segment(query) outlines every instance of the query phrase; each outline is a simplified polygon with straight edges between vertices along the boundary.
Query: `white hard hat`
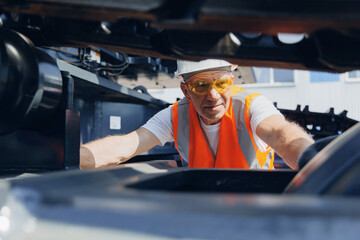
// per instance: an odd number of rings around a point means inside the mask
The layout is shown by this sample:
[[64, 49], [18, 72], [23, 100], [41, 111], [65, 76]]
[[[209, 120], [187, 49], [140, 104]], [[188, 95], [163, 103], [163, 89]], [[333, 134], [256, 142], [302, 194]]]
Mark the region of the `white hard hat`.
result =
[[177, 62], [177, 71], [174, 73], [176, 77], [177, 76], [184, 74], [201, 71], [208, 70], [210, 70], [214, 68], [219, 68], [223, 67], [232, 66], [232, 64], [224, 60], [214, 59], [206, 59], [208, 60], [203, 60], [198, 62], [179, 60]]

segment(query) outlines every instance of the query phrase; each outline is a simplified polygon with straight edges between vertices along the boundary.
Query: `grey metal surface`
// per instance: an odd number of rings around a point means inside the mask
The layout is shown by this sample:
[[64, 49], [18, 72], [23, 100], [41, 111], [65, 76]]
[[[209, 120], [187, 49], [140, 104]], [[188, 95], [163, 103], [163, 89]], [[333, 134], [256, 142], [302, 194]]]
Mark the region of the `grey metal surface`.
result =
[[250, 194], [238, 193], [190, 193], [186, 192], [142, 191], [126, 188], [127, 184], [181, 170], [174, 168], [173, 162], [156, 162], [151, 164], [127, 164], [114, 169], [87, 171], [70, 171], [23, 179], [1, 182], [0, 219], [9, 223], [8, 228], [0, 228], [0, 236], [6, 239], [70, 239], [76, 238], [99, 239], [111, 239], [115, 238], [130, 239], [358, 239], [360, 232], [360, 210], [358, 199], [338, 197], [328, 197]]

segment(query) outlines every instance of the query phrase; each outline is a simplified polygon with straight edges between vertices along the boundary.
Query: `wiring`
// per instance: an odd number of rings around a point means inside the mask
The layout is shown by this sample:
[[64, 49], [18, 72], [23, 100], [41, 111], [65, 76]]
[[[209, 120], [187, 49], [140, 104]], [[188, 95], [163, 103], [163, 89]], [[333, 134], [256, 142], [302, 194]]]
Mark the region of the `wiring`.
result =
[[[128, 68], [129, 64], [129, 58], [127, 54], [123, 53], [119, 53], [122, 57], [122, 61], [120, 60], [121, 58], [106, 55], [103, 61], [99, 61], [102, 52], [98, 49], [88, 48], [68, 48], [46, 47], [42, 48], [48, 52], [51, 51], [51, 55], [68, 63], [87, 70], [96, 74], [98, 74], [104, 77], [115, 77], [120, 75]], [[91, 54], [94, 52], [96, 52], [99, 58], [98, 59]]]

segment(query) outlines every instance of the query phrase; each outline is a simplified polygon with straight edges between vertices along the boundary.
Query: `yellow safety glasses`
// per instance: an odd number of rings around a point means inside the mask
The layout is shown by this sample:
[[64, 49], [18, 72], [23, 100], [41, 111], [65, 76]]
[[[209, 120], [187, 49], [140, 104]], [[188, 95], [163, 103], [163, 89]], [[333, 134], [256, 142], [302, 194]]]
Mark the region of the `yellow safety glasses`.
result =
[[230, 89], [233, 83], [233, 76], [228, 76], [230, 77], [226, 77], [215, 80], [193, 79], [186, 81], [185, 83], [191, 91], [195, 93], [200, 95], [204, 95], [208, 93], [214, 88], [221, 94], [224, 93]]

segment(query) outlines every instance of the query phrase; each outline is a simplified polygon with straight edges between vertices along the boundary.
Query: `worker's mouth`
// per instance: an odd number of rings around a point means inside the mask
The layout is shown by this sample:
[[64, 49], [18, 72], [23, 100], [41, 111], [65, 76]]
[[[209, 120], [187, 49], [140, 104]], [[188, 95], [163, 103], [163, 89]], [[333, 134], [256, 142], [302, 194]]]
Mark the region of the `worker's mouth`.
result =
[[215, 104], [217, 105], [213, 105], [205, 106], [205, 110], [206, 109], [210, 110], [215, 111], [221, 108], [222, 104]]

